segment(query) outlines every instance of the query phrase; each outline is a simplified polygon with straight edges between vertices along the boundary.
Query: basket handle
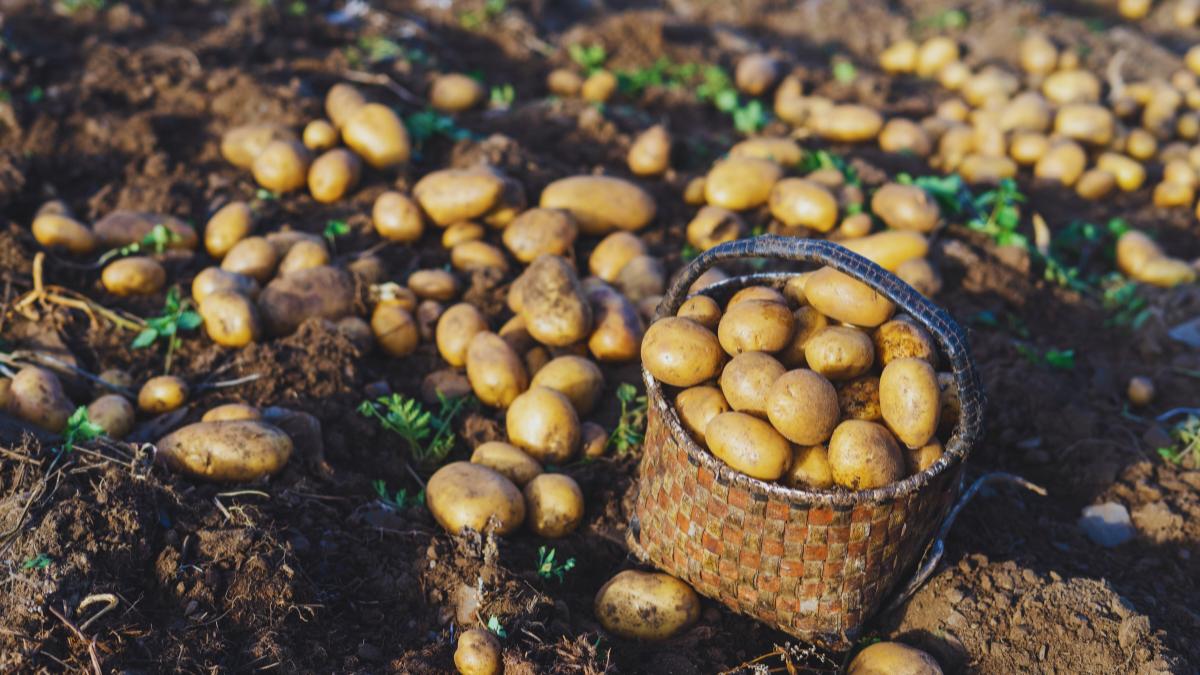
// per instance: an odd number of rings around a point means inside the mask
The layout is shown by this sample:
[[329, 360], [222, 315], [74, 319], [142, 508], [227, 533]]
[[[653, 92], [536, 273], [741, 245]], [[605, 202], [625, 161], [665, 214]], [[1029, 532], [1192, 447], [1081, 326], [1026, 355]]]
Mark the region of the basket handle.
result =
[[814, 262], [829, 266], [867, 284], [913, 317], [935, 336], [948, 357], [958, 389], [961, 408], [961, 414], [957, 440], [968, 448], [972, 447], [982, 434], [984, 397], [964, 331], [945, 310], [937, 306], [895, 275], [868, 259], [838, 244], [826, 240], [765, 235], [758, 237], [723, 243], [702, 253], [681, 271], [671, 283], [656, 313], [656, 319], [675, 314], [688, 295], [687, 291], [704, 272], [720, 262], [748, 258], [764, 258], [797, 262]]

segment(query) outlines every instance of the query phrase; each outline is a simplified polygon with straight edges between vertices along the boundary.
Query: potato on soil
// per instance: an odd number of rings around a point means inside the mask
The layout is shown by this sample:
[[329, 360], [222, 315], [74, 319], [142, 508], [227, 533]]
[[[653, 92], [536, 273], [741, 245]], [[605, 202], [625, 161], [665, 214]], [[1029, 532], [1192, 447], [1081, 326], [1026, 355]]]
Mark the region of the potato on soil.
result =
[[327, 151], [315, 159], [308, 171], [307, 181], [310, 192], [315, 200], [322, 203], [332, 203], [338, 201], [356, 186], [361, 175], [362, 163], [358, 156], [342, 147]]
[[302, 133], [302, 142], [310, 151], [321, 152], [331, 149], [337, 145], [340, 137], [338, 131], [329, 121], [322, 119], [315, 119], [306, 124]]
[[810, 306], [802, 306], [793, 312], [794, 322], [794, 331], [789, 344], [776, 354], [782, 364], [790, 368], [802, 367], [806, 365], [805, 348], [810, 338], [822, 329], [829, 325], [828, 319]]
[[429, 173], [419, 180], [413, 188], [413, 195], [429, 219], [439, 226], [444, 227], [459, 221], [475, 219], [485, 214], [498, 204], [505, 186], [503, 177], [486, 165], [463, 169], [443, 169]]
[[633, 233], [624, 231], [614, 232], [603, 238], [593, 251], [588, 261], [590, 271], [599, 278], [609, 283], [615, 282], [622, 268], [631, 260], [647, 253], [647, 249], [640, 239]]
[[475, 335], [468, 345], [466, 360], [467, 377], [477, 398], [486, 405], [499, 408], [505, 408], [521, 393], [529, 387], [529, 380], [525, 367], [521, 359], [502, 337], [490, 332], [482, 332]]
[[500, 248], [481, 240], [473, 240], [460, 243], [452, 248], [450, 254], [451, 264], [454, 269], [464, 272], [492, 269], [499, 270], [502, 274], [508, 271], [508, 262], [503, 252]]
[[869, 107], [853, 104], [840, 104], [815, 117], [813, 126], [818, 135], [833, 142], [850, 143], [868, 141], [878, 136], [884, 122], [881, 114]]
[[862, 282], [832, 268], [827, 267], [814, 272], [808, 279], [805, 285], [805, 294], [808, 301], [814, 308], [831, 319], [859, 326], [873, 327], [881, 324], [893, 315], [895, 308], [894, 304], [874, 289]]
[[232, 291], [246, 296], [252, 299], [257, 298], [261, 290], [259, 284], [253, 278], [240, 274], [223, 270], [218, 267], [208, 267], [197, 274], [192, 283], [191, 292], [193, 299], [198, 303], [202, 303], [207, 296], [220, 291]]
[[243, 420], [260, 420], [264, 417], [262, 413], [257, 407], [242, 403], [230, 403], [217, 406], [205, 412], [201, 419], [204, 422], [209, 422]]
[[593, 236], [605, 235], [616, 230], [635, 231], [642, 229], [654, 219], [657, 208], [654, 199], [638, 185], [623, 179], [606, 176], [582, 175], [563, 178], [551, 183], [543, 190], [540, 200], [540, 207], [566, 210], [573, 215], [582, 234]]
[[927, 157], [932, 151], [932, 142], [928, 132], [918, 124], [910, 120], [902, 118], [894, 118], [887, 121], [879, 133], [878, 140], [881, 149], [890, 153], [905, 153], [919, 157]]
[[476, 79], [467, 75], [459, 73], [448, 73], [436, 77], [431, 86], [429, 94], [430, 105], [437, 110], [445, 112], [460, 112], [473, 108], [480, 104], [486, 95], [483, 85]]
[[734, 410], [751, 414], [761, 418], [767, 418], [768, 395], [777, 379], [784, 374], [786, 368], [770, 355], [760, 352], [744, 352], [732, 358], [723, 368], [719, 381], [719, 385], [726, 400]]
[[7, 409], [19, 419], [51, 432], [62, 432], [76, 407], [65, 394], [60, 380], [53, 372], [47, 369], [33, 366], [26, 366], [16, 373], [9, 383]]
[[234, 166], [244, 169], [251, 169], [255, 160], [272, 142], [294, 140], [294, 134], [284, 126], [271, 123], [257, 123], [240, 126], [230, 129], [223, 134], [220, 147], [221, 155]]
[[793, 314], [787, 306], [774, 301], [760, 300], [747, 300], [727, 308], [719, 323], [717, 333], [720, 345], [729, 355], [736, 355], [748, 351], [777, 352], [787, 347], [793, 336], [795, 327]]
[[806, 369], [796, 369], [779, 376], [767, 392], [766, 407], [767, 416], [773, 426], [788, 440], [801, 446], [813, 445], [827, 441], [839, 421], [838, 395], [832, 383], [820, 374]]
[[543, 467], [538, 461], [516, 446], [509, 443], [498, 441], [490, 441], [477, 446], [472, 454], [470, 462], [492, 468], [513, 482], [516, 486], [523, 486], [537, 476], [543, 473]]
[[101, 276], [102, 284], [108, 292], [116, 296], [149, 295], [157, 293], [165, 286], [167, 276], [166, 271], [158, 261], [150, 257], [132, 256], [113, 261], [104, 267]]
[[583, 80], [581, 76], [571, 70], [563, 68], [558, 68], [551, 71], [547, 76], [546, 85], [548, 90], [554, 95], [565, 98], [571, 98], [579, 95], [581, 89], [583, 84]]
[[99, 241], [101, 249], [110, 249], [125, 246], [142, 241], [158, 225], [164, 226], [172, 235], [165, 246], [172, 250], [194, 250], [199, 242], [198, 235], [192, 226], [174, 216], [148, 212], [124, 210], [115, 210], [94, 223], [92, 229]]
[[939, 208], [931, 196], [923, 189], [914, 185], [904, 185], [896, 183], [889, 183], [876, 190], [871, 201], [871, 210], [883, 220], [888, 227], [898, 230], [912, 230], [924, 233], [931, 232], [937, 225], [940, 215]]
[[278, 276], [293, 274], [299, 271], [327, 265], [331, 262], [328, 248], [324, 242], [305, 241], [298, 242], [290, 248], [279, 264], [276, 272]]
[[266, 238], [259, 236], [252, 236], [240, 240], [227, 252], [221, 262], [220, 269], [239, 274], [252, 278], [261, 284], [267, 283], [274, 276], [280, 257], [276, 249]]
[[916, 358], [897, 358], [885, 366], [880, 377], [880, 410], [887, 425], [900, 441], [910, 448], [919, 448], [927, 444], [933, 437], [938, 427], [940, 411], [940, 391], [935, 370], [927, 361]]
[[874, 348], [870, 336], [855, 327], [830, 325], [817, 331], [805, 344], [805, 359], [809, 368], [832, 380], [843, 380], [855, 378], [867, 372], [874, 363]]
[[539, 342], [548, 346], [564, 346], [576, 343], [587, 338], [592, 328], [592, 310], [570, 263], [561, 257], [552, 255], [543, 255], [535, 260], [513, 284], [509, 294], [509, 303], [524, 320], [528, 331]]
[[769, 195], [769, 205], [772, 216], [788, 227], [803, 227], [822, 232], [827, 232], [833, 229], [837, 222], [838, 214], [838, 206], [836, 198], [827, 188], [809, 179], [803, 178], [786, 178], [775, 183]]
[[48, 213], [38, 215], [32, 222], [31, 231], [38, 243], [47, 248], [60, 248], [76, 255], [85, 255], [95, 250], [99, 241], [91, 229], [68, 215]]
[[681, 305], [676, 315], [680, 317], [692, 320], [713, 331], [717, 329], [722, 313], [719, 304], [709, 296], [699, 295], [690, 298]]
[[185, 381], [175, 376], [164, 375], [151, 378], [144, 383], [138, 394], [138, 408], [144, 412], [151, 414], [160, 414], [170, 412], [177, 409], [186, 403], [190, 392], [189, 387]]
[[717, 206], [736, 211], [751, 209], [767, 203], [773, 188], [783, 175], [783, 170], [777, 163], [768, 160], [742, 156], [729, 158], [716, 162], [710, 170], [705, 179], [705, 188], [706, 200], [709, 205]]
[[750, 157], [769, 160], [785, 167], [793, 167], [800, 163], [804, 156], [804, 152], [797, 142], [789, 138], [764, 136], [745, 139], [739, 142], [729, 149], [729, 156], [735, 156]]
[[575, 220], [568, 212], [557, 209], [533, 208], [522, 213], [505, 228], [502, 237], [503, 243], [519, 262], [528, 263], [545, 254], [571, 257], [578, 230]]
[[664, 293], [666, 284], [666, 272], [662, 261], [651, 255], [642, 255], [631, 260], [622, 268], [614, 284], [631, 302], [640, 302], [652, 296], [660, 296]]
[[497, 639], [490, 631], [478, 628], [473, 628], [464, 631], [460, 634], [454, 654], [454, 664], [460, 675], [498, 675], [503, 672], [503, 663], [501, 653], [501, 647]]
[[792, 446], [769, 422], [748, 414], [737, 411], [721, 413], [713, 417], [705, 427], [704, 437], [712, 454], [736, 471], [757, 479], [772, 481], [779, 479], [792, 464]]
[[875, 422], [883, 422], [879, 401], [879, 378], [873, 375], [863, 375], [852, 379], [840, 382], [837, 386], [838, 403], [843, 419], [857, 419]]
[[916, 74], [921, 77], [933, 77], [948, 64], [960, 60], [960, 49], [958, 44], [954, 39], [944, 36], [935, 36], [926, 40], [919, 46], [916, 58], [915, 69]]
[[879, 55], [879, 65], [886, 72], [894, 74], [911, 73], [915, 70], [919, 46], [913, 39], [902, 39], [886, 47]]
[[543, 386], [559, 392], [568, 398], [581, 418], [591, 413], [604, 390], [605, 382], [601, 369], [592, 361], [584, 357], [573, 355], [564, 355], [553, 359], [544, 365], [533, 377], [531, 383], [532, 387]]
[[665, 640], [683, 631], [699, 619], [701, 608], [699, 598], [691, 587], [681, 580], [663, 573], [626, 570], [613, 577], [597, 593], [595, 601], [595, 615], [605, 630], [626, 638], [653, 641]]
[[362, 157], [367, 164], [376, 169], [385, 170], [408, 161], [411, 153], [409, 136], [405, 127], [396, 113], [386, 106], [376, 103], [367, 103], [353, 112], [341, 128], [343, 140], [346, 146]]
[[465, 527], [483, 533], [494, 527], [495, 534], [504, 535], [513, 532], [524, 522], [526, 512], [524, 499], [518, 487], [497, 471], [482, 465], [463, 461], [448, 463], [432, 475], [426, 486], [426, 504], [437, 522], [450, 533], [457, 536]]
[[717, 377], [725, 360], [725, 355], [716, 335], [699, 324], [687, 319], [676, 317], [667, 317], [654, 322], [646, 332], [640, 350], [643, 365], [650, 374], [660, 381], [672, 386], [689, 387], [697, 385]]
[[853, 490], [864, 490], [886, 486], [903, 478], [905, 467], [899, 447], [890, 432], [882, 425], [862, 420], [847, 420], [840, 423], [834, 431], [828, 445], [828, 459], [834, 480], [837, 485]]
[[424, 222], [420, 207], [407, 196], [395, 191], [387, 191], [377, 197], [372, 209], [372, 223], [378, 235], [387, 240], [408, 243], [419, 241], [424, 231]]
[[255, 181], [262, 187], [274, 193], [284, 193], [299, 189], [305, 186], [309, 169], [312, 159], [310, 154], [303, 144], [295, 140], [278, 140], [271, 143], [253, 160], [252, 171]]
[[460, 221], [449, 226], [442, 232], [442, 247], [448, 249], [452, 249], [459, 244], [469, 242], [482, 240], [486, 235], [484, 228], [479, 224], [469, 221]]
[[256, 305], [247, 297], [235, 291], [216, 291], [204, 297], [204, 301], [199, 304], [199, 313], [203, 321], [206, 332], [213, 341], [222, 346], [236, 348], [243, 347], [258, 340], [261, 335], [261, 323]]
[[596, 423], [591, 421], [582, 423], [581, 432], [581, 455], [586, 458], [593, 459], [603, 456], [608, 445], [609, 438], [609, 434], [603, 427]]
[[111, 438], [117, 440], [124, 438], [133, 428], [135, 422], [136, 412], [132, 404], [125, 398], [117, 394], [106, 394], [91, 402], [87, 408], [88, 420], [102, 428], [105, 434]]
[[290, 437], [277, 427], [257, 420], [235, 420], [231, 421], [199, 422], [184, 427], [158, 440], [156, 458], [170, 469], [197, 478], [219, 482], [250, 482], [278, 472], [285, 466], [293, 451], [293, 443]]
[[342, 270], [327, 266], [322, 266], [297, 272], [271, 281], [259, 295], [257, 303], [266, 333], [271, 335], [280, 336], [293, 333], [305, 319], [313, 317], [335, 320], [352, 313], [355, 296], [354, 282], [350, 275]]
[[1087, 157], [1085, 150], [1077, 143], [1067, 140], [1061, 140], [1050, 146], [1034, 165], [1034, 176], [1040, 179], [1056, 181], [1066, 186], [1074, 185], [1086, 169]]
[[1138, 281], [1162, 287], [1169, 287], [1183, 283], [1190, 283], [1196, 280], [1197, 271], [1184, 261], [1168, 257], [1157, 244], [1145, 234], [1137, 230], [1129, 230], [1118, 239], [1116, 250], [1117, 265], [1123, 274]]
[[580, 94], [584, 100], [595, 103], [605, 103], [616, 90], [619, 83], [617, 77], [612, 73], [606, 70], [597, 70], [587, 77], [581, 85]]
[[869, 646], [861, 651], [850, 664], [847, 670], [847, 675], [942, 675], [942, 670], [934, 659], [928, 654], [915, 648], [896, 642], [879, 642]]
[[561, 393], [543, 386], [531, 386], [528, 390], [516, 397], [508, 407], [505, 418], [508, 437], [513, 444], [523, 449], [540, 462], [561, 465], [571, 460], [578, 452], [581, 436], [579, 417], [570, 400]]
[[338, 320], [334, 324], [337, 332], [348, 340], [361, 354], [368, 354], [376, 343], [373, 332], [368, 322], [357, 316], [348, 316]]
[[655, 125], [644, 131], [635, 139], [629, 150], [627, 157], [627, 163], [631, 171], [637, 176], [651, 176], [664, 173], [670, 166], [671, 138], [663, 125]]
[[558, 538], [566, 536], [575, 530], [583, 520], [584, 512], [584, 501], [582, 492], [575, 480], [564, 474], [558, 473], [544, 473], [535, 477], [525, 485], [523, 491], [527, 507], [527, 521], [531, 529], [537, 536], [547, 538]]
[[700, 251], [704, 251], [719, 244], [738, 239], [745, 227], [741, 218], [736, 212], [717, 206], [704, 206], [687, 225], [686, 236], [688, 243]]
[[414, 271], [407, 280], [407, 287], [418, 297], [422, 299], [431, 299], [446, 302], [455, 299], [459, 292], [459, 285], [457, 277], [450, 272], [440, 269], [425, 269]]
[[249, 206], [243, 201], [233, 201], [220, 208], [207, 222], [204, 233], [205, 248], [214, 259], [221, 259], [240, 241], [250, 234], [254, 226], [254, 216]]
[[741, 57], [736, 66], [734, 76], [738, 90], [751, 96], [760, 96], [767, 92], [776, 82], [780, 74], [780, 64], [776, 59], [766, 53], [751, 53]]
[[[99, 373], [99, 379], [103, 382], [114, 387], [129, 389], [133, 386], [133, 380], [129, 373], [121, 369], [115, 368], [109, 368]], [[111, 390], [107, 387], [100, 385], [97, 390], [106, 392]]]
[[370, 326], [376, 341], [386, 354], [399, 358], [407, 356], [415, 351], [421, 339], [417, 321], [410, 312], [398, 304], [391, 302], [381, 302], [376, 306], [371, 315]]
[[473, 305], [466, 303], [459, 303], [446, 310], [438, 320], [436, 330], [436, 342], [438, 350], [443, 359], [451, 366], [458, 367], [465, 365], [467, 348], [474, 335], [488, 330], [487, 321]]
[[827, 448], [823, 445], [796, 447], [792, 464], [782, 479], [782, 483], [791, 487], [825, 489], [832, 487], [834, 483], [828, 460]]
[[1130, 378], [1127, 387], [1127, 398], [1132, 406], [1139, 407], [1144, 407], [1148, 405], [1153, 401], [1155, 394], [1155, 385], [1151, 378], [1144, 376], [1137, 376]]
[[938, 360], [938, 352], [937, 345], [927, 330], [905, 315], [880, 325], [874, 332], [873, 341], [875, 348], [876, 360], [882, 367], [899, 358], [920, 358], [936, 367]]
[[695, 386], [679, 391], [674, 400], [675, 408], [684, 427], [701, 445], [705, 444], [705, 429], [712, 418], [721, 413], [731, 411], [731, 407], [719, 389], [711, 386]]
[[602, 362], [626, 362], [638, 358], [645, 330], [643, 322], [633, 305], [622, 295], [607, 285], [588, 290], [587, 297], [592, 308], [594, 328], [587, 342], [588, 349], [594, 358]]

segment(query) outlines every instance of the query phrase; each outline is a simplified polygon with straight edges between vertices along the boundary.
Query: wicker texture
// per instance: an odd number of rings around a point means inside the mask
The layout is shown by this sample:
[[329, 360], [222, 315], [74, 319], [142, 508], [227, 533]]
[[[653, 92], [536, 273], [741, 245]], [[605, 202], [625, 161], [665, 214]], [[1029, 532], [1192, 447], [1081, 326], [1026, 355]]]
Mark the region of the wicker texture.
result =
[[[803, 490], [760, 481], [734, 471], [695, 443], [683, 428], [661, 385], [643, 370], [649, 403], [647, 432], [628, 544], [638, 557], [690, 583], [700, 593], [806, 641], [837, 649], [849, 647], [861, 632], [863, 624], [881, 606], [918, 561], [960, 491], [964, 459], [982, 431], [983, 398], [962, 331], [948, 315], [890, 273], [838, 245], [824, 241], [767, 236], [720, 245], [702, 254], [674, 281], [658, 311], [659, 317], [674, 314], [694, 280], [714, 263], [735, 258], [762, 257], [827, 264], [871, 285], [930, 330], [949, 360], [959, 388], [963, 414], [942, 458], [926, 471], [885, 487], [860, 492]], [[735, 277], [702, 290], [721, 301], [748, 284], [782, 286], [792, 274], [778, 273]]]

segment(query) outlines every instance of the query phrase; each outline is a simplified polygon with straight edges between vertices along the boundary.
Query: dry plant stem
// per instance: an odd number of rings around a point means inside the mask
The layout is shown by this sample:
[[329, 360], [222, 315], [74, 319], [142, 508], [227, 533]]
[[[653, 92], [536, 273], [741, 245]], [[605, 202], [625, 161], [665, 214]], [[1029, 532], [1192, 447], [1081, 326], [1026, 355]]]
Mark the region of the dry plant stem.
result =
[[236, 386], [260, 379], [262, 375], [257, 373], [230, 380], [202, 384], [196, 388], [196, 392], [204, 391], [210, 389], [224, 388]]
[[427, 103], [386, 75], [377, 73], [367, 73], [359, 71], [347, 70], [342, 72], [342, 77], [348, 80], [363, 84], [381, 86], [389, 90], [399, 98], [409, 104], [423, 108]]
[[118, 599], [114, 594], [108, 593], [102, 593], [89, 595], [80, 602], [76, 609], [76, 614], [91, 605], [100, 602], [106, 603], [106, 606], [92, 616], [79, 627], [81, 631], [85, 630], [96, 620], [116, 607], [118, 603]]
[[8, 355], [0, 354], [0, 363], [16, 366], [19, 361], [34, 362], [67, 370], [107, 389], [132, 399], [136, 399], [136, 394], [129, 389], [112, 384], [87, 371], [47, 354], [26, 350], [17, 350]]
[[34, 288], [16, 301], [10, 311], [16, 312], [30, 320], [37, 320], [37, 316], [31, 313], [29, 307], [35, 303], [42, 305], [49, 303], [83, 311], [87, 314], [94, 327], [99, 325], [97, 314], [125, 330], [140, 330], [145, 323], [135, 317], [129, 317], [107, 308], [72, 290], [57, 286], [45, 286], [44, 281], [44, 268], [45, 252], [38, 252], [34, 259], [32, 272]]
[[94, 640], [89, 640], [77, 626], [51, 605], [47, 605], [47, 609], [67, 627], [77, 638], [88, 646], [88, 653], [90, 658], [93, 671], [96, 675], [103, 675], [103, 671], [98, 656]]

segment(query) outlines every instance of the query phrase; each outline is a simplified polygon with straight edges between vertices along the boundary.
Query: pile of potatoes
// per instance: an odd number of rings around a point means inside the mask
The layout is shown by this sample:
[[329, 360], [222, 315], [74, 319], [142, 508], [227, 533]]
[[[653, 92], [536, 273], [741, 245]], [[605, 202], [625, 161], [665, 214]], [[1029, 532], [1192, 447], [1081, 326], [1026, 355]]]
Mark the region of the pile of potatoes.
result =
[[644, 368], [667, 387], [681, 422], [695, 441], [733, 469], [754, 478], [802, 488], [862, 490], [883, 487], [928, 468], [943, 455], [942, 436], [957, 423], [958, 404], [950, 374], [937, 372], [939, 349], [930, 334], [910, 317], [895, 315], [895, 305], [862, 282], [829, 267], [792, 277], [782, 289], [753, 285], [735, 293], [724, 306], [702, 293], [688, 298], [673, 317], [664, 317], [650, 326], [640, 349]]

